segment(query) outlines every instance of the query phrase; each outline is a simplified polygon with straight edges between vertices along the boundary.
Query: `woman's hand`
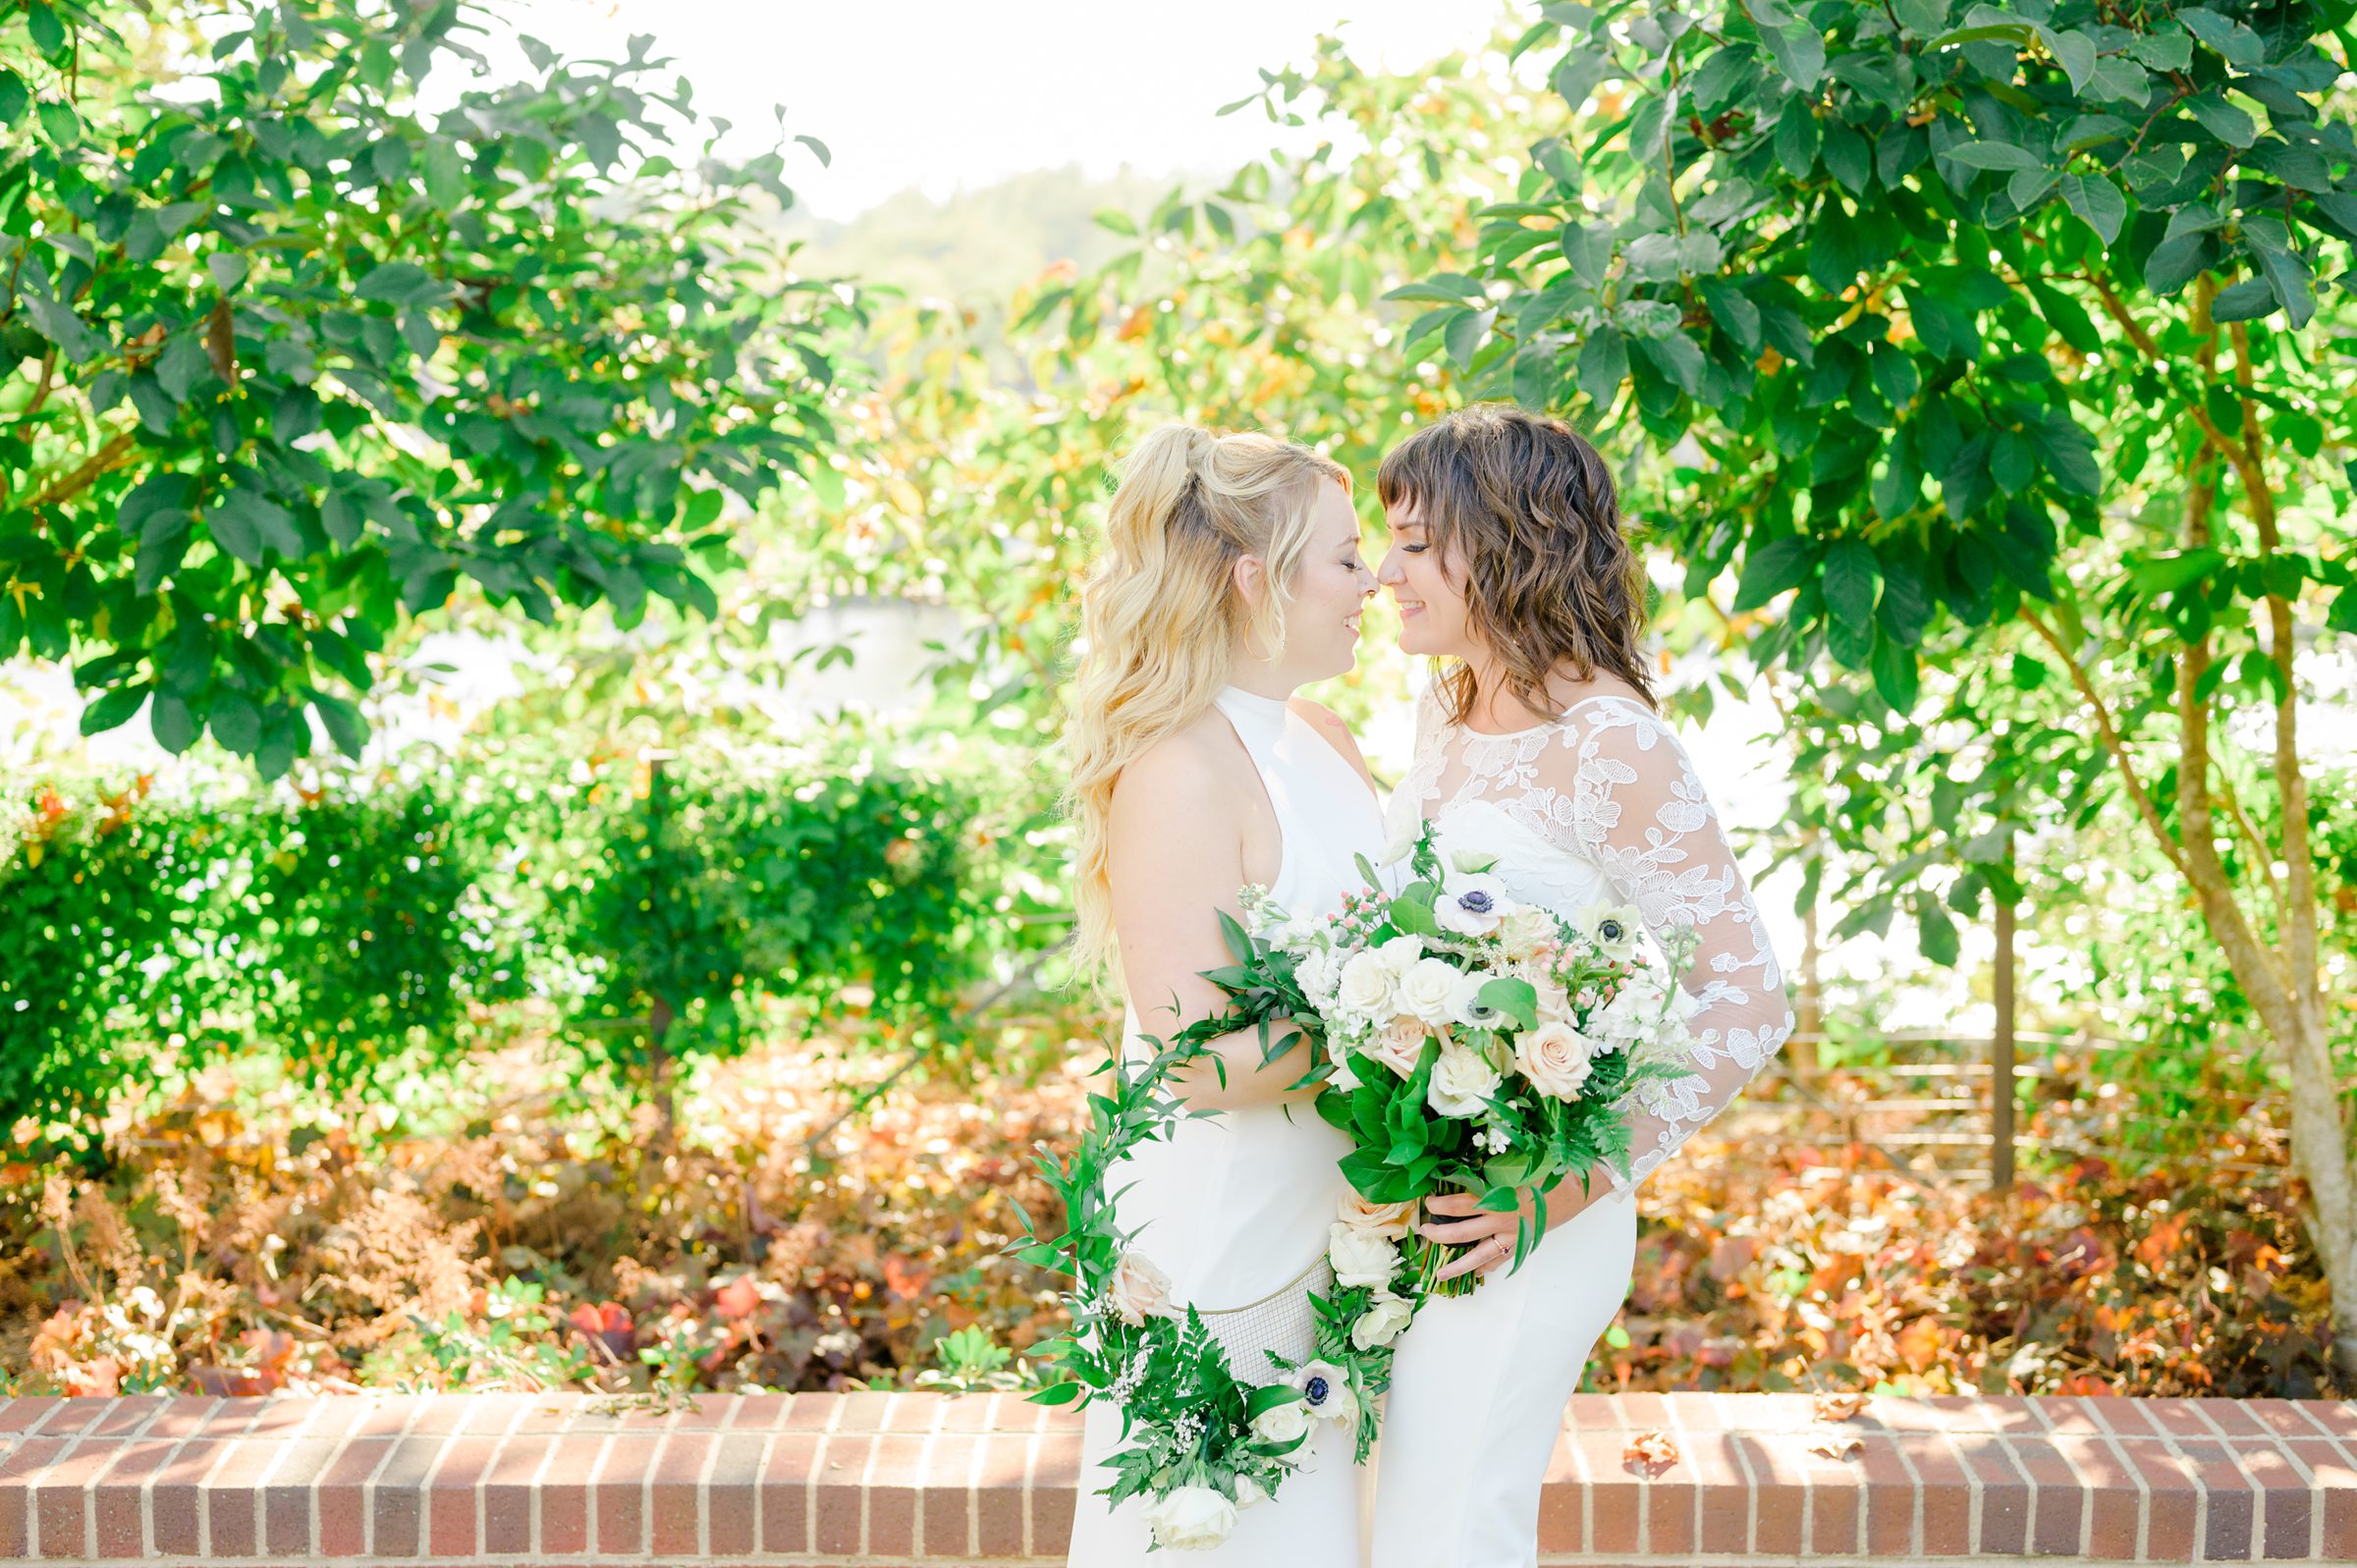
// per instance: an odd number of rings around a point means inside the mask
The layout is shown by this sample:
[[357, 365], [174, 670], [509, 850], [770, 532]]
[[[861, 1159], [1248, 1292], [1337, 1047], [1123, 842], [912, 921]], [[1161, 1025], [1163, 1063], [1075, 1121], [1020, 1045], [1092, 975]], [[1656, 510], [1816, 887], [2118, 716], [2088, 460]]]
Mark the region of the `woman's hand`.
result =
[[[1425, 1220], [1417, 1227], [1420, 1234], [1437, 1242], [1467, 1247], [1434, 1275], [1436, 1282], [1476, 1271], [1486, 1275], [1512, 1261], [1518, 1228], [1531, 1220], [1534, 1211], [1530, 1194], [1526, 1190], [1518, 1210], [1500, 1213], [1479, 1210], [1477, 1193], [1441, 1193], [1424, 1200]], [[1568, 1221], [1598, 1198], [1611, 1191], [1610, 1178], [1601, 1166], [1591, 1172], [1585, 1191], [1576, 1178], [1564, 1180], [1547, 1195], [1548, 1229]]]

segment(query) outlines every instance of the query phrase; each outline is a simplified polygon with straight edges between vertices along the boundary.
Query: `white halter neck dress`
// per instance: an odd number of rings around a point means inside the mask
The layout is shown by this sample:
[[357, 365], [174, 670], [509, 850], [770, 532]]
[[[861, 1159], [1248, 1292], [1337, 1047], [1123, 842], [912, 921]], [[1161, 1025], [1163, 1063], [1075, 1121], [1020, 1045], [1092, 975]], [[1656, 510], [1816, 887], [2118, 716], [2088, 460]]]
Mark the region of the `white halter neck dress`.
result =
[[[1270, 1341], [1295, 1361], [1306, 1358], [1308, 1318], [1298, 1301], [1306, 1276], [1319, 1271], [1339, 1200], [1349, 1190], [1337, 1165], [1350, 1145], [1305, 1104], [1249, 1108], [1180, 1123], [1170, 1138], [1138, 1149], [1109, 1180], [1124, 1226], [1143, 1228], [1136, 1245], [1173, 1279], [1175, 1300], [1205, 1311], [1207, 1325], [1228, 1345], [1231, 1368], [1245, 1380], [1274, 1380], [1278, 1374], [1252, 1347]], [[1365, 780], [1288, 703], [1230, 687], [1215, 700], [1258, 768], [1283, 839], [1280, 871], [1269, 887], [1273, 899], [1293, 916], [1322, 917], [1362, 885], [1354, 857], [1378, 855], [1384, 838], [1381, 810]], [[1225, 1544], [1187, 1558], [1222, 1568], [1360, 1568], [1357, 1482], [1348, 1432], [1323, 1423], [1305, 1471], [1288, 1479], [1277, 1500], [1247, 1509]], [[1096, 1492], [1113, 1479], [1095, 1461], [1120, 1443], [1119, 1408], [1101, 1399], [1089, 1406], [1079, 1499], [1069, 1559], [1073, 1568], [1126, 1568], [1147, 1563], [1148, 1536], [1137, 1497], [1111, 1509]], [[1282, 1292], [1279, 1299], [1245, 1314], [1232, 1311]], [[1139, 1029], [1132, 1009], [1124, 1024], [1132, 1041]], [[1168, 1568], [1168, 1551], [1156, 1554], [1152, 1568]]]

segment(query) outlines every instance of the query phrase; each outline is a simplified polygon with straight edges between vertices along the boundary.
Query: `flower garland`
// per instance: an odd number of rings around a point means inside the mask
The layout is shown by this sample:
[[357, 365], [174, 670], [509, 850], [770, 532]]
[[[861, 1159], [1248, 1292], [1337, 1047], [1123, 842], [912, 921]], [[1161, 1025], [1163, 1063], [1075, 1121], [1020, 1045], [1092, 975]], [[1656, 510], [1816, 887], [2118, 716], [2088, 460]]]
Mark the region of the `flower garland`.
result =
[[1138, 1061], [1117, 1042], [1103, 1069], [1109, 1087], [1090, 1096], [1091, 1120], [1068, 1158], [1043, 1150], [1036, 1162], [1067, 1210], [1068, 1230], [1052, 1243], [1032, 1232], [1011, 1255], [1070, 1275], [1069, 1330], [1046, 1344], [1042, 1358], [1065, 1377], [1032, 1397], [1043, 1405], [1110, 1398], [1124, 1413], [1123, 1443], [1103, 1461], [1116, 1475], [1105, 1493], [1115, 1504], [1141, 1495], [1154, 1545], [1178, 1549], [1210, 1549], [1230, 1537], [1239, 1512], [1275, 1496], [1324, 1424], [1354, 1432], [1353, 1461], [1363, 1463], [1375, 1439], [1375, 1400], [1389, 1386], [1394, 1344], [1417, 1310], [1416, 1271], [1401, 1253], [1413, 1217], [1410, 1204], [1374, 1205], [1345, 1194], [1328, 1239], [1334, 1288], [1312, 1296], [1314, 1349], [1298, 1366], [1271, 1353], [1273, 1377], [1255, 1379], [1234, 1369], [1195, 1309], [1174, 1303], [1171, 1282], [1118, 1223], [1107, 1180], [1126, 1154], [1192, 1114], [1170, 1085], [1175, 1074], [1221, 1036], [1249, 1027], [1259, 1031], [1264, 1069], [1302, 1036], [1292, 1016], [1301, 1005], [1288, 955], [1222, 914], [1222, 929], [1236, 965], [1208, 974], [1233, 998], [1229, 1012], [1193, 1024]]

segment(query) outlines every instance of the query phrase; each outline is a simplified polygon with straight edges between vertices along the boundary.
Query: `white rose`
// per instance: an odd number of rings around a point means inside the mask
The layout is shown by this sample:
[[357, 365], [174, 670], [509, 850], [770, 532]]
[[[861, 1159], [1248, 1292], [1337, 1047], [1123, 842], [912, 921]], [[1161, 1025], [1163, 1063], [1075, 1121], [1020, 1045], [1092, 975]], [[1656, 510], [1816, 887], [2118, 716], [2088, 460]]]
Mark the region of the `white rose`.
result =
[[1426, 956], [1421, 939], [1411, 935], [1401, 935], [1388, 940], [1373, 950], [1381, 956], [1395, 979], [1402, 977]]
[[1352, 955], [1343, 966], [1334, 1004], [1337, 1009], [1346, 1015], [1373, 1018], [1384, 1016], [1395, 1010], [1393, 1003], [1394, 975], [1381, 954], [1363, 950]]
[[1378, 865], [1387, 867], [1404, 862], [1411, 856], [1424, 828], [1423, 822], [1419, 818], [1409, 817], [1400, 824], [1384, 847]]
[[1209, 1549], [1224, 1543], [1236, 1524], [1236, 1506], [1219, 1491], [1208, 1487], [1188, 1486], [1178, 1487], [1145, 1508], [1145, 1519], [1157, 1545], [1178, 1550]]
[[1346, 1288], [1368, 1287], [1387, 1288], [1398, 1268], [1399, 1256], [1397, 1247], [1382, 1235], [1349, 1223], [1336, 1222], [1330, 1226], [1329, 1258], [1338, 1285]]
[[1253, 1419], [1252, 1428], [1255, 1437], [1261, 1442], [1278, 1445], [1292, 1443], [1307, 1436], [1312, 1428], [1312, 1419], [1306, 1406], [1297, 1398], [1270, 1408]]
[[1435, 907], [1435, 916], [1444, 930], [1462, 936], [1486, 936], [1496, 930], [1510, 906], [1503, 881], [1487, 872], [1460, 872], [1449, 877]]
[[1116, 1314], [1124, 1322], [1132, 1325], [1142, 1325], [1148, 1317], [1172, 1316], [1171, 1282], [1168, 1276], [1142, 1253], [1131, 1249], [1122, 1255], [1107, 1289], [1107, 1295]]
[[1513, 1058], [1517, 1071], [1540, 1094], [1566, 1101], [1576, 1099], [1592, 1072], [1593, 1042], [1565, 1023], [1551, 1021], [1519, 1035], [1513, 1043]]
[[1313, 1416], [1346, 1426], [1355, 1423], [1358, 1411], [1346, 1372], [1326, 1361], [1311, 1361], [1295, 1371], [1290, 1380], [1302, 1393], [1302, 1402]]
[[1568, 992], [1552, 978], [1540, 977], [1531, 981], [1536, 994], [1535, 1000], [1537, 1015], [1541, 1022], [1574, 1023], [1573, 1001]]
[[1444, 1046], [1428, 1086], [1427, 1103], [1438, 1114], [1457, 1118], [1471, 1118], [1487, 1109], [1487, 1102], [1502, 1084], [1502, 1075], [1478, 1053], [1453, 1043]]
[[1559, 936], [1553, 918], [1545, 910], [1530, 906], [1517, 906], [1508, 911], [1502, 919], [1497, 933], [1509, 959], [1517, 961], [1530, 960], [1541, 956], [1553, 947]]
[[1397, 1008], [1429, 1024], [1442, 1025], [1454, 1021], [1454, 1000], [1462, 971], [1441, 958], [1422, 958], [1398, 982]]
[[1398, 1015], [1377, 1031], [1373, 1038], [1359, 1047], [1362, 1054], [1389, 1068], [1402, 1079], [1414, 1073], [1425, 1043], [1432, 1031], [1422, 1020], [1406, 1015]]
[[1236, 1492], [1235, 1507], [1240, 1512], [1269, 1499], [1270, 1495], [1252, 1477], [1239, 1475], [1235, 1480]]
[[1373, 1204], [1354, 1192], [1344, 1194], [1337, 1203], [1340, 1221], [1356, 1229], [1394, 1240], [1403, 1240], [1412, 1226], [1414, 1207], [1412, 1202]]
[[1404, 1298], [1386, 1292], [1376, 1296], [1352, 1325], [1351, 1334], [1353, 1345], [1363, 1351], [1392, 1342], [1407, 1325], [1412, 1316], [1412, 1308]]

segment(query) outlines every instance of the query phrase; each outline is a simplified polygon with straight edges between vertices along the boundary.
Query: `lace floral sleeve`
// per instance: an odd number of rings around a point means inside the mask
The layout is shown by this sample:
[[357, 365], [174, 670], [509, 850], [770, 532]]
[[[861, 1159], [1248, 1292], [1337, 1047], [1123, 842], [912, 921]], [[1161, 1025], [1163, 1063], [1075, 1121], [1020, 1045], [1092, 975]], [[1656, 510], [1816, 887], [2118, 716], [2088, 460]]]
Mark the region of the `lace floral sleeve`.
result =
[[1736, 1096], [1787, 1038], [1794, 1023], [1782, 977], [1752, 895], [1685, 752], [1668, 726], [1633, 700], [1594, 700], [1572, 711], [1540, 765], [1541, 783], [1555, 786], [1550, 837], [1572, 835], [1576, 850], [1601, 868], [1618, 895], [1634, 905], [1657, 941], [1673, 926], [1689, 927], [1699, 937], [1683, 982], [1699, 1007], [1691, 1022], [1690, 1076], [1644, 1085], [1631, 1103], [1632, 1182], [1641, 1180]]
[[1411, 837], [1423, 821], [1426, 806], [1445, 760], [1446, 717], [1437, 691], [1427, 689], [1417, 701], [1415, 715], [1415, 742], [1410, 766], [1390, 797], [1385, 816], [1386, 841], [1385, 860], [1394, 858], [1393, 851]]

